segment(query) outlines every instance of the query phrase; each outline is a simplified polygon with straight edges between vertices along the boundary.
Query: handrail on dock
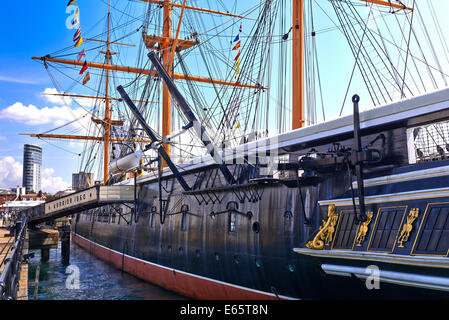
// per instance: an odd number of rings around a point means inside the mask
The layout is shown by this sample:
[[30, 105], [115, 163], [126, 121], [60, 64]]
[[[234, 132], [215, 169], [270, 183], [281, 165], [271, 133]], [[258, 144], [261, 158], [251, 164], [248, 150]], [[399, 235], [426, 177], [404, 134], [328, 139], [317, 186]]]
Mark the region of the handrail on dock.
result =
[[23, 250], [26, 232], [27, 224], [27, 219], [16, 222], [15, 227], [15, 239], [12, 250], [9, 256], [6, 260], [4, 269], [0, 276], [0, 300], [13, 300], [17, 299], [17, 293], [19, 288], [20, 272], [23, 255]]

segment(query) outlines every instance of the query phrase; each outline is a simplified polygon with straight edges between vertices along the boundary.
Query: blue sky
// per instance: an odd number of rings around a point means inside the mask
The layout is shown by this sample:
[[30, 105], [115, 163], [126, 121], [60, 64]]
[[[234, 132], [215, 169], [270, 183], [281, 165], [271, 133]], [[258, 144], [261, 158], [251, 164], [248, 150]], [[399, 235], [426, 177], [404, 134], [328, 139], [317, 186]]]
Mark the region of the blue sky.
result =
[[[42, 64], [32, 60], [31, 56], [42, 56], [72, 45], [73, 30], [68, 30], [65, 25], [68, 15], [65, 11], [68, 0], [29, 1], [4, 2], [0, 14], [0, 24], [3, 31], [0, 43], [0, 188], [12, 187], [21, 182], [21, 167], [23, 155], [23, 144], [28, 143], [37, 144], [43, 146], [44, 191], [55, 192], [71, 183], [71, 173], [78, 171], [78, 157], [73, 154], [81, 150], [79, 145], [59, 142], [52, 145], [34, 138], [18, 135], [18, 133], [29, 133], [44, 132], [71, 120], [70, 116], [82, 114], [82, 110], [76, 105], [65, 106], [41, 95], [43, 91], [54, 88], [54, 85]], [[345, 44], [344, 39], [336, 29], [319, 35], [317, 39], [321, 56], [320, 69], [328, 72], [328, 76], [322, 80], [325, 91], [325, 100], [337, 100], [335, 106], [325, 111], [328, 118], [337, 116], [340, 108], [354, 60]], [[107, 4], [106, 0], [77, 0], [80, 10], [81, 28], [89, 37], [104, 30], [105, 22], [100, 20], [105, 17]], [[113, 6], [134, 14], [143, 14], [145, 6], [132, 1], [122, 0], [112, 0]], [[323, 30], [333, 27], [333, 23], [316, 8], [317, 30]], [[434, 5], [438, 12], [449, 12], [449, 2], [444, 0], [434, 0]], [[122, 64], [133, 61], [135, 54], [131, 48], [120, 57]], [[113, 8], [112, 14], [118, 17], [117, 23], [123, 23], [126, 17], [123, 13]], [[359, 84], [355, 84], [351, 91], [367, 96], [364, 88]], [[449, 30], [449, 22], [441, 19], [443, 30]], [[317, 0], [324, 8], [329, 9], [329, 3], [324, 0]], [[199, 6], [207, 1], [191, 1], [186, 2]], [[63, 85], [70, 85], [71, 81], [64, 80], [62, 76], [59, 80]], [[252, 6], [242, 1], [239, 5], [247, 9]], [[131, 37], [123, 42], [138, 41], [138, 37]], [[77, 89], [76, 93], [83, 94], [82, 89]], [[446, 71], [448, 64], [443, 64]], [[423, 5], [425, 1], [417, 0]], [[319, 114], [318, 120], [323, 120]], [[356, 82], [360, 82], [356, 75]], [[366, 102], [365, 107], [370, 107]], [[73, 111], [68, 111], [69, 106]]]

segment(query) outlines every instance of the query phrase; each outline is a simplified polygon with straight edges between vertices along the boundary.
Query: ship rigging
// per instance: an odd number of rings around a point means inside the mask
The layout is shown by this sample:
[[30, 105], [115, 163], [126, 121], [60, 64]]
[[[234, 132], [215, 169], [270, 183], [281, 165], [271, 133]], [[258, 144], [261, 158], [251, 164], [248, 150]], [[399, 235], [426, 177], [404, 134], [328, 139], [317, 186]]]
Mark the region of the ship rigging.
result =
[[[85, 171], [97, 166], [105, 184], [111, 178], [108, 171], [109, 162], [138, 149], [143, 150], [150, 141], [123, 103], [111, 89], [121, 83], [126, 83], [145, 118], [149, 121], [160, 140], [179, 130], [186, 122], [176, 103], [172, 102], [168, 90], [146, 59], [147, 50], [156, 50], [172, 77], [182, 83], [201, 122], [213, 132], [215, 145], [229, 147], [249, 140], [263, 138], [277, 130], [282, 132], [317, 123], [319, 106], [323, 121], [329, 112], [325, 106], [323, 87], [323, 65], [319, 60], [317, 37], [326, 32], [339, 31], [346, 41], [354, 60], [349, 79], [338, 115], [342, 115], [351, 89], [358, 80], [362, 83], [374, 107], [447, 85], [447, 75], [442, 67], [449, 59], [436, 55], [434, 44], [428, 41], [429, 32], [415, 0], [406, 2], [370, 0], [354, 1], [328, 1], [296, 0], [262, 1], [251, 7], [242, 8], [235, 2], [231, 10], [221, 3], [222, 10], [216, 10], [212, 7], [196, 7], [187, 2], [157, 1], [140, 0], [137, 4], [126, 3], [124, 8], [116, 4], [107, 3], [106, 32], [84, 39], [87, 49], [86, 65], [97, 82], [97, 89], [84, 84], [83, 89], [91, 89], [95, 94], [79, 94], [69, 93], [80, 82], [69, 73], [83, 66], [83, 61], [69, 60], [79, 52], [69, 47], [49, 55], [32, 58], [44, 64], [56, 89], [51, 95], [58, 96], [69, 105], [72, 101], [87, 112], [83, 117], [44, 133], [29, 135], [43, 139], [65, 139], [86, 141], [80, 157], [80, 169]], [[194, 133], [189, 131], [163, 147], [181, 161], [205, 152]], [[136, 57], [138, 66], [127, 66], [121, 54], [135, 48], [136, 44], [123, 43], [137, 35], [141, 38]], [[235, 29], [243, 25], [245, 29], [241, 35], [238, 61], [234, 59], [237, 50], [232, 50]], [[318, 15], [324, 15], [333, 26], [320, 30], [315, 26]], [[73, 122], [84, 135], [52, 133], [65, 127], [73, 128]], [[55, 71], [75, 80], [65, 89], [55, 75]], [[272, 65], [278, 59], [278, 75], [272, 75]], [[447, 50], [444, 34], [439, 34], [440, 45]], [[118, 22], [112, 24], [111, 8], [119, 17]], [[425, 44], [418, 38], [419, 28], [427, 39]], [[130, 14], [146, 7], [145, 13], [141, 15]], [[191, 72], [193, 64], [200, 65], [199, 72]], [[430, 15], [435, 16], [433, 4], [428, 4]], [[93, 62], [95, 56], [103, 56], [103, 62]], [[435, 31], [442, 28], [433, 18]], [[215, 26], [205, 26], [205, 22], [212, 22]], [[84, 118], [91, 118], [92, 124], [86, 122]], [[230, 39], [231, 46], [225, 44]]]

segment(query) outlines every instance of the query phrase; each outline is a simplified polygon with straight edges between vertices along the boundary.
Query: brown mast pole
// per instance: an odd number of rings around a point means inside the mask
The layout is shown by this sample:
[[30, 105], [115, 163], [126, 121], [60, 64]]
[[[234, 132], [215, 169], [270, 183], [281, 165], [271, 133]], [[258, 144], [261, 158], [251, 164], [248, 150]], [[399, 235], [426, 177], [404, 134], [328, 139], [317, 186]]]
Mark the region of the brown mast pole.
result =
[[292, 20], [293, 24], [292, 28], [293, 32], [292, 53], [292, 125], [292, 129], [297, 129], [302, 127], [304, 122], [303, 115], [304, 93], [304, 67], [303, 63], [304, 59], [304, 0], [293, 0], [293, 18]]
[[[108, 168], [109, 162], [109, 147], [110, 141], [111, 119], [111, 115], [109, 95], [109, 70], [106, 70], [106, 77], [105, 100], [105, 105], [104, 128], [104, 184], [106, 184], [108, 180], [109, 172]], [[108, 11], [108, 24], [107, 43], [106, 60], [106, 64], [109, 65], [110, 63], [110, 0], [109, 0]]]
[[[167, 40], [161, 47], [162, 54], [163, 64], [165, 68], [168, 72], [171, 78], [173, 75], [173, 62], [171, 58], [170, 49], [170, 42], [172, 35], [172, 4], [170, 0], [164, 0], [163, 5], [163, 35]], [[163, 84], [162, 109], [162, 137], [168, 136], [171, 132], [171, 102], [169, 90], [165, 84]], [[170, 145], [166, 144], [165, 147], [166, 152], [170, 157]], [[166, 165], [164, 161], [164, 166]]]

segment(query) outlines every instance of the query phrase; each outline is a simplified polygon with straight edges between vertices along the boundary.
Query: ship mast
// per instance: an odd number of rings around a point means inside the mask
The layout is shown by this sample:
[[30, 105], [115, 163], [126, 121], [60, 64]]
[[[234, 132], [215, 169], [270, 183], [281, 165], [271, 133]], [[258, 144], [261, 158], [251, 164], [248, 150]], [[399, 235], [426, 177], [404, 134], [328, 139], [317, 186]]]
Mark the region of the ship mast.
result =
[[[184, 0], [182, 5], [175, 4], [169, 0], [158, 1], [156, 0], [141, 0], [139, 1], [155, 3], [163, 6], [163, 24], [162, 37], [152, 36], [144, 36], [144, 41], [149, 49], [154, 49], [154, 45], [158, 44], [162, 56], [164, 67], [168, 71], [171, 78], [178, 79], [229, 86], [252, 88], [260, 88], [260, 85], [244, 84], [197, 76], [188, 76], [174, 73], [173, 64], [175, 50], [181, 50], [189, 48], [197, 44], [196, 41], [183, 40], [178, 42], [179, 30], [184, 9], [199, 11], [228, 16], [243, 19], [250, 19], [245, 17], [226, 12], [222, 12], [189, 6], [186, 6], [186, 0]], [[105, 64], [89, 62], [85, 62], [88, 67], [106, 70], [105, 97], [92, 97], [92, 98], [105, 100], [105, 113], [103, 119], [91, 119], [96, 123], [102, 124], [104, 128], [104, 135], [102, 139], [94, 137], [66, 135], [44, 134], [23, 134], [40, 138], [74, 139], [79, 140], [103, 140], [104, 148], [104, 158], [103, 162], [104, 170], [104, 184], [107, 183], [109, 176], [109, 156], [110, 150], [109, 146], [111, 141], [150, 141], [145, 139], [125, 139], [111, 138], [110, 134], [112, 125], [122, 125], [123, 121], [111, 120], [112, 112], [110, 101], [119, 99], [109, 97], [110, 70], [131, 73], [135, 73], [153, 76], [157, 76], [156, 72], [150, 75], [150, 70], [120, 66], [111, 65], [111, 55], [116, 54], [110, 51], [110, 43], [115, 44], [131, 46], [133, 45], [114, 42], [110, 42], [110, 29], [111, 5], [110, 0], [108, 0], [107, 41], [92, 39], [84, 39], [87, 40], [105, 42], [107, 47], [105, 52], [101, 51], [99, 52], [105, 54]], [[171, 131], [171, 101], [169, 91], [164, 82], [163, 86], [162, 109], [162, 137], [169, 136]], [[172, 37], [172, 7], [177, 7], [182, 8], [181, 14], [178, 25], [178, 31], [175, 38]], [[79, 61], [60, 59], [56, 59], [48, 57], [34, 57], [32, 59], [65, 64], [81, 66], [85, 63]], [[77, 97], [78, 95], [65, 94], [53, 94], [53, 95]], [[170, 147], [167, 143], [165, 147], [169, 155]]]
[[293, 31], [292, 54], [292, 129], [297, 129], [302, 127], [304, 122], [303, 116], [304, 114], [303, 106], [304, 102], [304, 0], [293, 0], [293, 14], [292, 25]]
[[[104, 177], [104, 183], [106, 184], [108, 179], [109, 173], [108, 164], [109, 166], [109, 147], [110, 141], [111, 119], [111, 115], [109, 95], [109, 71], [110, 70], [106, 69], [106, 77], [105, 100], [105, 106], [104, 125], [103, 123], [104, 129], [104, 171], [103, 169]], [[107, 34], [107, 49], [105, 53], [106, 59], [106, 64], [109, 65], [110, 63], [110, 57], [111, 53], [110, 48], [110, 11], [111, 7], [110, 4], [110, 0], [109, 0], [108, 7], [108, 19], [107, 23], [108, 27]]]
[[[163, 86], [162, 99], [162, 136], [165, 137], [171, 134], [171, 103], [170, 94], [167, 87], [164, 82]], [[171, 40], [172, 36], [172, 8], [170, 0], [164, 0], [163, 5], [163, 38]], [[169, 49], [170, 45], [170, 41], [168, 40], [162, 43], [161, 49], [163, 62], [165, 68], [168, 72], [171, 78], [173, 77], [173, 63]], [[166, 143], [165, 148], [167, 153], [170, 157], [170, 145]]]
[[[190, 6], [187, 6], [185, 0], [182, 5], [174, 3], [170, 0], [138, 0], [163, 6], [163, 24], [162, 37], [156, 36], [143, 35], [143, 40], [149, 50], [159, 50], [162, 56], [163, 65], [172, 79], [179, 79], [228, 86], [265, 89], [258, 84], [248, 84], [238, 83], [205, 77], [180, 74], [174, 72], [173, 68], [174, 54], [176, 50], [180, 51], [195, 46], [198, 42], [190, 40], [178, 40], [179, 29], [184, 9], [221, 15], [243, 19], [252, 19], [234, 14]], [[109, 162], [110, 145], [111, 141], [135, 141], [139, 139], [125, 139], [111, 138], [111, 125], [123, 125], [123, 121], [111, 120], [112, 113], [111, 100], [119, 100], [109, 96], [110, 71], [116, 71], [154, 76], [158, 76], [154, 70], [152, 75], [150, 70], [123, 66], [111, 65], [111, 55], [117, 54], [110, 51], [110, 44], [134, 46], [110, 41], [111, 0], [108, 1], [107, 41], [95, 39], [86, 39], [84, 40], [106, 42], [106, 51], [99, 51], [105, 55], [105, 64], [86, 62], [88, 67], [106, 70], [105, 97], [91, 97], [105, 100], [105, 111], [103, 119], [91, 119], [96, 123], [103, 124], [104, 134], [103, 138], [80, 136], [44, 134], [24, 134], [36, 137], [85, 140], [103, 140], [104, 144], [104, 185], [108, 180], [109, 172], [108, 168]], [[292, 51], [292, 129], [302, 128], [304, 121], [304, 15], [304, 0], [292, 0], [292, 28], [293, 32]], [[171, 100], [169, 91], [164, 82], [162, 96], [162, 137], [170, 136], [171, 131]], [[401, 4], [397, 4], [382, 0], [359, 0], [368, 4], [408, 10], [414, 10]], [[182, 8], [176, 38], [172, 38], [172, 7]], [[58, 59], [47, 57], [34, 57], [32, 59], [71, 65], [83, 66], [83, 62], [71, 60]], [[54, 94], [55, 95], [77, 97], [77, 95], [64, 94]], [[170, 147], [167, 143], [165, 147], [169, 155]], [[145, 139], [141, 141], [150, 141]]]

